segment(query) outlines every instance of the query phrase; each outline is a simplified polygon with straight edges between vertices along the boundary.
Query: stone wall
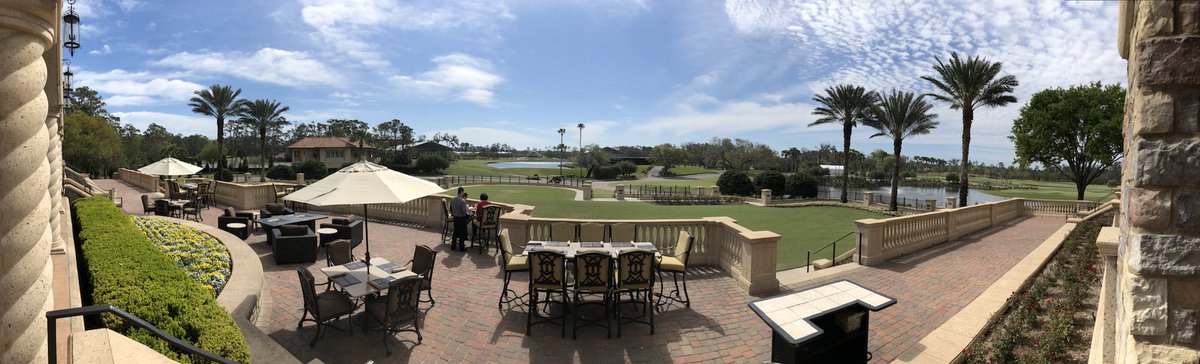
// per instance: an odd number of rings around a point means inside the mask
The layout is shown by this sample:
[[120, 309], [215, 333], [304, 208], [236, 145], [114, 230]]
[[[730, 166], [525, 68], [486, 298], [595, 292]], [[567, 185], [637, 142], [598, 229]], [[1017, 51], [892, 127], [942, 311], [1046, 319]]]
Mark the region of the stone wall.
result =
[[1197, 312], [1200, 308], [1200, 1], [1142, 1], [1120, 3], [1118, 45], [1120, 54], [1128, 60], [1128, 91], [1124, 124], [1125, 161], [1122, 173], [1122, 205], [1117, 266], [1115, 328], [1115, 363], [1198, 363], [1200, 342], [1196, 337]]

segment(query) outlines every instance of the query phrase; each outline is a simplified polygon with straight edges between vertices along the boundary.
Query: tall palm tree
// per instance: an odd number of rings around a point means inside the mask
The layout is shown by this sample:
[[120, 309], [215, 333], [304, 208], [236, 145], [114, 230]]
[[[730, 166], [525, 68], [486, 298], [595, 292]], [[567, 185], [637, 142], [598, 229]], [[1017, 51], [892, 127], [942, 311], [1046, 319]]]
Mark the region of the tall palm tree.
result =
[[837, 123], [843, 126], [844, 147], [843, 152], [843, 168], [841, 198], [841, 202], [846, 203], [848, 199], [849, 160], [852, 129], [859, 123], [870, 118], [871, 112], [879, 96], [873, 91], [868, 92], [861, 86], [843, 84], [832, 87], [826, 88], [823, 95], [814, 96], [813, 100], [822, 105], [814, 110], [813, 114], [821, 117], [807, 126], [812, 126]]
[[558, 145], [560, 153], [559, 152], [560, 160], [559, 166], [560, 172], [560, 176], [562, 176], [563, 155], [565, 152], [565, 146], [563, 138], [565, 134], [566, 130], [565, 128], [561, 128], [557, 131], [560, 135], [560, 144]]
[[908, 137], [927, 134], [938, 126], [939, 122], [933, 119], [938, 115], [928, 112], [933, 106], [924, 100], [924, 95], [916, 96], [910, 92], [901, 92], [894, 90], [888, 95], [881, 98], [878, 106], [874, 108], [872, 117], [863, 123], [879, 131], [870, 138], [882, 136], [888, 137], [893, 140], [894, 159], [891, 186], [890, 211], [897, 211], [897, 199], [900, 171], [902, 142]]
[[195, 90], [195, 96], [190, 99], [189, 105], [194, 113], [215, 117], [217, 122], [218, 167], [220, 169], [226, 168], [226, 163], [224, 149], [224, 133], [226, 117], [232, 117], [243, 114], [248, 102], [240, 97], [241, 89], [233, 90], [230, 86], [214, 84], [207, 89]]
[[582, 154], [582, 132], [586, 125], [582, 123], [578, 123], [577, 126], [579, 133], [579, 145], [578, 149]]
[[938, 76], [922, 76], [923, 79], [933, 84], [941, 93], [933, 93], [927, 94], [935, 99], [949, 104], [952, 109], [961, 110], [963, 127], [962, 136], [962, 155], [959, 180], [960, 185], [958, 206], [966, 206], [969, 186], [968, 178], [969, 166], [969, 147], [971, 136], [970, 132], [975, 110], [982, 107], [999, 107], [1018, 101], [1011, 93], [1019, 83], [1013, 75], [1000, 75], [1002, 64], [998, 62], [992, 62], [977, 56], [962, 60], [955, 51], [947, 64], [938, 59], [934, 69]]
[[[269, 167], [273, 167], [273, 158], [271, 158], [267, 145], [268, 134], [279, 131], [284, 126], [290, 124], [282, 114], [291, 109], [274, 100], [258, 99], [249, 103], [238, 121], [247, 125], [254, 129], [258, 133], [259, 141], [260, 153], [262, 157], [262, 163], [267, 163]], [[261, 172], [265, 175], [267, 167], [264, 167]]]

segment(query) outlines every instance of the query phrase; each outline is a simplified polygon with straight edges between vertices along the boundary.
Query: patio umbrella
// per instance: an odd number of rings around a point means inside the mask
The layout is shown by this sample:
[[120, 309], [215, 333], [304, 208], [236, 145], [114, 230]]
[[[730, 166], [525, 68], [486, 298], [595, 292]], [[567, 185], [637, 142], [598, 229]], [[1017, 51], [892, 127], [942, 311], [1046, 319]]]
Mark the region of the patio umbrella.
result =
[[167, 157], [138, 169], [139, 172], [152, 175], [164, 176], [187, 175], [192, 175], [202, 170], [203, 168], [171, 157]]
[[[346, 205], [363, 205], [364, 220], [367, 220], [367, 204], [403, 203], [419, 198], [444, 191], [442, 187], [429, 181], [391, 170], [386, 167], [366, 161], [361, 161], [344, 168], [322, 179], [283, 197], [284, 200], [304, 203], [317, 206]], [[364, 221], [364, 238], [366, 242], [366, 262], [370, 262], [369, 221]]]

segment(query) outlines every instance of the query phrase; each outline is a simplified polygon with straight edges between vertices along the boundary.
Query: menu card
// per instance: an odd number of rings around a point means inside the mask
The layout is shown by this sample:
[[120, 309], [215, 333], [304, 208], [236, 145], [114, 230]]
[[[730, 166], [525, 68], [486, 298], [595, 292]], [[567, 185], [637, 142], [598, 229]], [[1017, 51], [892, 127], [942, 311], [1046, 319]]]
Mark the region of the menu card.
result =
[[379, 269], [389, 273], [393, 273], [405, 270], [408, 268], [403, 266], [399, 264], [392, 262], [387, 263], [376, 266]]
[[603, 247], [603, 244], [599, 242], [584, 242], [579, 244], [583, 248], [599, 248]]
[[349, 274], [345, 274], [340, 276], [338, 276], [331, 279], [338, 285], [342, 287], [346, 287], [361, 283], [361, 281]]
[[374, 288], [379, 289], [384, 289], [386, 288], [391, 284], [389, 283], [395, 279], [389, 276], [388, 277], [378, 278], [370, 281], [369, 284], [373, 286]]
[[634, 246], [632, 242], [612, 242], [611, 245], [614, 248], [630, 248]]
[[546, 242], [542, 245], [549, 247], [565, 247], [569, 246], [567, 242]]
[[366, 267], [366, 264], [360, 261], [352, 261], [354, 262], [347, 263], [343, 265], [342, 266], [348, 270], [353, 270], [362, 268]]

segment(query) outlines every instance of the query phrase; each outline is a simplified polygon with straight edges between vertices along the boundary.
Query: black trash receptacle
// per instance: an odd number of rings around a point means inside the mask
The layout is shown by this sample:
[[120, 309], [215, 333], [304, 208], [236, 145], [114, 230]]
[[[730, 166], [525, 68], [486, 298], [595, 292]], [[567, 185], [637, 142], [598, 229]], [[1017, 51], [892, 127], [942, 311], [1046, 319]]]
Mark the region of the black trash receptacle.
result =
[[870, 311], [877, 311], [896, 303], [894, 299], [862, 287], [849, 281], [840, 281], [826, 285], [750, 303], [749, 307], [772, 328], [772, 361], [779, 363], [866, 363], [870, 358], [868, 343]]

